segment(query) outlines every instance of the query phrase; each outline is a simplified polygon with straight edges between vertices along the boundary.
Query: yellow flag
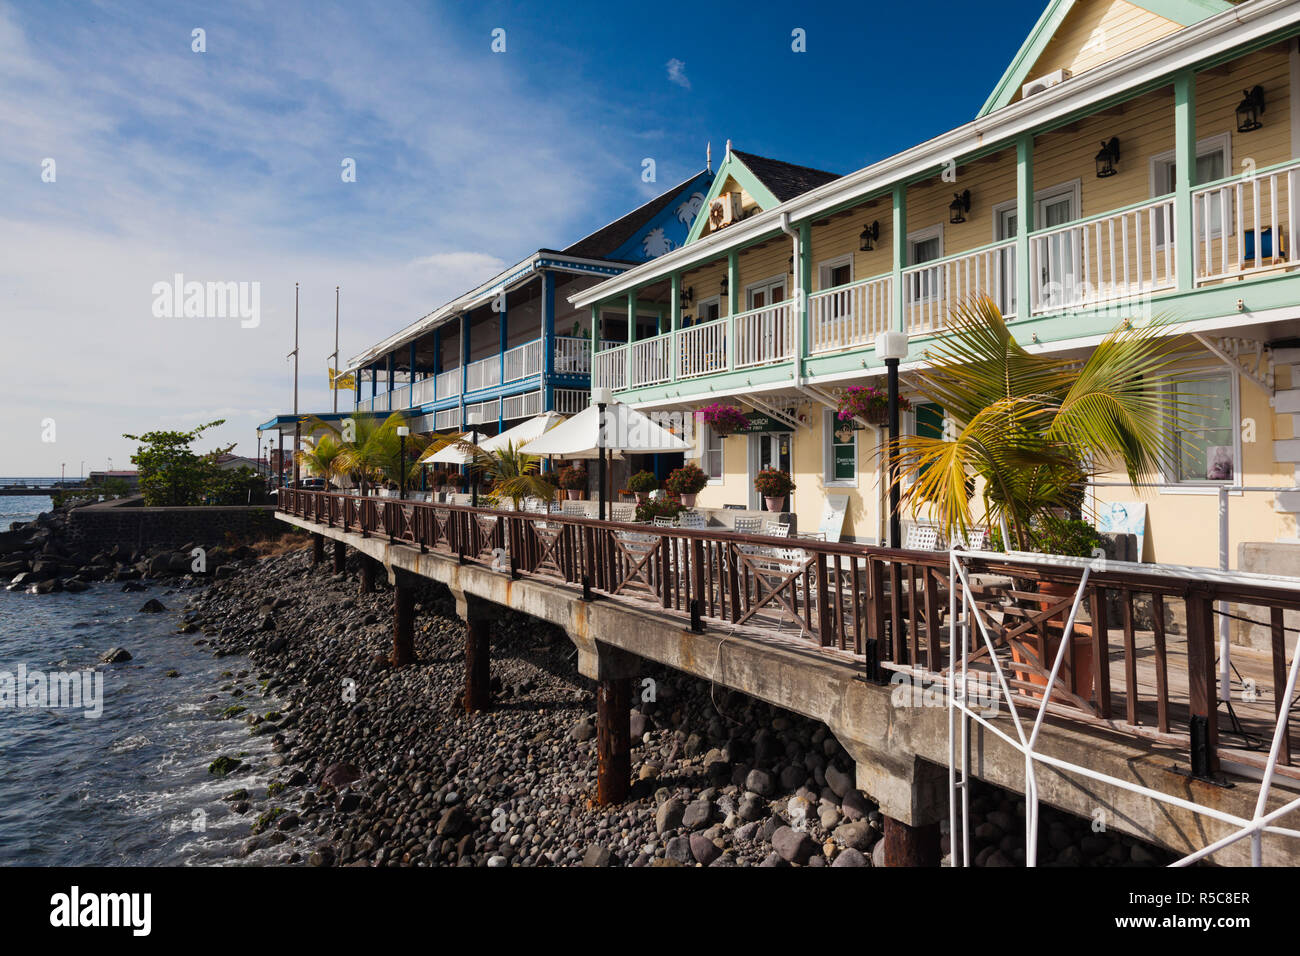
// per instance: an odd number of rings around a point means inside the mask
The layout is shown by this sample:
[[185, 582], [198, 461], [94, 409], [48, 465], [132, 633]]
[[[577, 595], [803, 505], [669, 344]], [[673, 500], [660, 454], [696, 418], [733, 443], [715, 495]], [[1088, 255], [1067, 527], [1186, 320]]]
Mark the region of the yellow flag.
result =
[[328, 368], [328, 374], [334, 390], [351, 390], [355, 389], [355, 380], [353, 374], [341, 374], [332, 368]]

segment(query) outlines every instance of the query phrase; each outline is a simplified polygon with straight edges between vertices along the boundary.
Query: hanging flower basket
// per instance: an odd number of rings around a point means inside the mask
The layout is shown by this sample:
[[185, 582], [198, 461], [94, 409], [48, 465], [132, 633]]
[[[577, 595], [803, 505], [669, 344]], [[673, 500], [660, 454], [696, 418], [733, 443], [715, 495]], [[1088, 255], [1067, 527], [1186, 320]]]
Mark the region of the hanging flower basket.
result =
[[[888, 418], [888, 396], [885, 391], [874, 386], [849, 386], [840, 394], [837, 404], [837, 417], [839, 421], [850, 422], [859, 418], [875, 426], [884, 425]], [[901, 412], [911, 409], [911, 402], [900, 396], [897, 403]]]
[[745, 429], [749, 426], [749, 420], [745, 413], [738, 407], [723, 403], [715, 403], [700, 409], [697, 413], [699, 420], [710, 427], [718, 436], [725, 437]]

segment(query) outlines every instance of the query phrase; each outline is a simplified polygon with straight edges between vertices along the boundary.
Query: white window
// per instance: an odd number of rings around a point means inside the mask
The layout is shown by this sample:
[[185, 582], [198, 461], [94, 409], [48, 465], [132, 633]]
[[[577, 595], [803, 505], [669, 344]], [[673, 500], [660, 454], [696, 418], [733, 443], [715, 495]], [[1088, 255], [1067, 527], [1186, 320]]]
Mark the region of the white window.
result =
[[[908, 234], [908, 266], [914, 266], [938, 259], [943, 256], [943, 247], [942, 224]], [[942, 294], [940, 270], [922, 270], [911, 275], [909, 293], [911, 302], [924, 302], [938, 300]]]
[[787, 279], [784, 275], [770, 278], [746, 287], [746, 309], [758, 309], [783, 301], [786, 296], [785, 292]]
[[1174, 442], [1174, 474], [1169, 477], [1176, 482], [1232, 482], [1236, 477], [1240, 451], [1238, 446], [1235, 409], [1237, 398], [1234, 376], [1227, 371], [1187, 378], [1174, 386], [1175, 394], [1184, 404], [1183, 421], [1176, 423], [1171, 429]]
[[834, 411], [827, 409], [824, 413], [823, 426], [824, 482], [827, 487], [856, 487], [858, 468], [858, 429], [850, 422], [840, 421]]
[[701, 429], [701, 440], [703, 447], [703, 453], [701, 457], [701, 468], [709, 478], [711, 482], [720, 482], [724, 475], [724, 438], [705, 424]]
[[[1196, 169], [1192, 182], [1193, 187], [1223, 179], [1231, 169], [1231, 135], [1224, 133], [1198, 142]], [[1151, 190], [1153, 198], [1170, 195], [1176, 189], [1176, 172], [1175, 151], [1170, 151], [1151, 157]], [[1208, 237], [1217, 238], [1224, 234], [1223, 209], [1216, 192], [1207, 209], [1197, 209], [1199, 240]], [[1157, 245], [1162, 247], [1165, 242], [1165, 223], [1159, 217], [1156, 222]], [[1228, 235], [1232, 234], [1232, 194], [1228, 191]]]
[[853, 280], [853, 255], [845, 255], [819, 263], [819, 290], [825, 290], [850, 284]]

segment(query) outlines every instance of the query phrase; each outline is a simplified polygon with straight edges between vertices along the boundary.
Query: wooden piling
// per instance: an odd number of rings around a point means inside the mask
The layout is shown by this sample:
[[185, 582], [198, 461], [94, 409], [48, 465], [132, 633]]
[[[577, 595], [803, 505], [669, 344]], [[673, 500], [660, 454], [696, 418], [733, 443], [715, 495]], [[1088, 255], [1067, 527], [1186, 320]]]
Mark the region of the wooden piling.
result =
[[414, 657], [413, 641], [414, 637], [414, 588], [412, 582], [404, 579], [405, 575], [398, 575], [394, 588], [394, 621], [392, 663], [396, 668], [413, 663]]
[[631, 760], [630, 725], [631, 679], [624, 677], [597, 681], [597, 741], [598, 757], [597, 802], [603, 806], [623, 802], [630, 786]]
[[490, 621], [482, 616], [471, 615], [466, 624], [464, 709], [468, 714], [487, 710], [490, 706], [490, 640], [491, 628]]
[[937, 866], [940, 861], [940, 836], [938, 823], [916, 826], [909, 825], [886, 815], [884, 819], [884, 862], [887, 867], [926, 867]]

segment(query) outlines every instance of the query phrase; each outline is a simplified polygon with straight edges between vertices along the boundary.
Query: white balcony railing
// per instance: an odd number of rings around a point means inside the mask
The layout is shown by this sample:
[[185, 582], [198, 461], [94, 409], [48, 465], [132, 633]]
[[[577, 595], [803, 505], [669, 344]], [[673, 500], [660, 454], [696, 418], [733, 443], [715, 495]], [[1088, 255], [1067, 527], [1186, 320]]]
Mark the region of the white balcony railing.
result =
[[511, 396], [502, 399], [501, 412], [502, 418], [507, 421], [523, 418], [528, 418], [541, 413], [543, 402], [543, 393], [541, 389]]
[[373, 407], [374, 398], [367, 398], [356, 403], [356, 410], [360, 412], [370, 412]]
[[633, 343], [631, 347], [631, 387], [639, 387], [644, 385], [657, 384], [671, 379], [673, 338], [672, 332]]
[[459, 428], [460, 424], [460, 407], [456, 406], [451, 408], [440, 410], [435, 413], [435, 428], [439, 431]]
[[686, 378], [726, 371], [728, 367], [726, 337], [728, 323], [724, 318], [678, 330], [678, 378]]
[[1296, 195], [1300, 163], [1291, 163], [1196, 190], [1193, 194], [1193, 227], [1197, 242], [1196, 281], [1199, 285], [1267, 272], [1271, 273], [1295, 268], [1289, 252], [1288, 233], [1297, 220]]
[[554, 411], [564, 415], [576, 414], [586, 408], [590, 403], [590, 391], [581, 389], [554, 389]]
[[539, 338], [504, 352], [504, 382], [513, 382], [541, 373], [543, 357], [543, 340]]
[[593, 357], [592, 370], [592, 387], [605, 387], [616, 390], [627, 388], [626, 361], [627, 345], [607, 349], [603, 349]]
[[871, 346], [878, 334], [891, 328], [893, 276], [885, 275], [864, 280], [812, 294], [809, 298], [809, 351], [814, 354], [853, 347]]
[[793, 353], [793, 330], [791, 302], [787, 301], [737, 314], [734, 318], [736, 340], [734, 361], [736, 368], [747, 368], [789, 360]]
[[1032, 311], [1037, 314], [1068, 308], [1087, 307], [1176, 288], [1177, 280], [1174, 247], [1174, 198], [1170, 196], [1123, 210], [1030, 234], [1030, 256]]
[[466, 366], [466, 392], [472, 392], [485, 388], [499, 386], [501, 382], [501, 357], [499, 353], [483, 359], [475, 361]]
[[557, 375], [582, 375], [589, 374], [591, 367], [591, 342], [590, 338], [558, 337], [555, 340], [555, 350], [553, 358], [553, 370]]
[[403, 385], [394, 389], [390, 394], [390, 409], [395, 410], [404, 409], [410, 407], [411, 389], [411, 385]]
[[438, 374], [435, 379], [436, 398], [441, 399], [459, 395], [461, 390], [461, 382], [462, 370], [458, 367]]
[[416, 382], [412, 386], [412, 405], [422, 405], [430, 403], [435, 400], [435, 379], [432, 377], [427, 377]]
[[1008, 240], [969, 252], [903, 269], [905, 324], [906, 331], [913, 335], [937, 332], [946, 327], [949, 313], [956, 306], [978, 295], [987, 294], [993, 298], [1005, 316], [1014, 317], [1016, 310], [1014, 298], [1015, 280], [1015, 240]]

